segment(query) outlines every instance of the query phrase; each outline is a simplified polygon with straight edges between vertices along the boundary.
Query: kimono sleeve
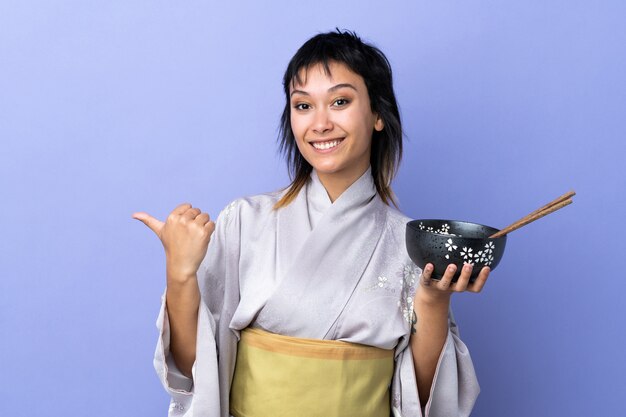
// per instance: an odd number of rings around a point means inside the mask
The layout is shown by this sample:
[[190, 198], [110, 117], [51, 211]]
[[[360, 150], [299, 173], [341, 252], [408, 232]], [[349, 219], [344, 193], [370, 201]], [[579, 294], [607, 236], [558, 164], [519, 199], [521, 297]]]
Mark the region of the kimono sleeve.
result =
[[[215, 230], [211, 237], [206, 255], [198, 271], [197, 276], [201, 297], [198, 313], [196, 360], [192, 368], [192, 379], [183, 375], [177, 367], [170, 353], [170, 330], [164, 294], [162, 298], [160, 312], [156, 323], [159, 333], [154, 359], [154, 367], [165, 389], [171, 397], [169, 416], [188, 416], [197, 415], [218, 416], [220, 407], [217, 348], [216, 336], [224, 298], [224, 282], [226, 278], [225, 259], [230, 216], [230, 212], [234, 203], [232, 203], [218, 215]], [[201, 387], [202, 395], [196, 395], [195, 391]]]
[[448, 335], [438, 361], [430, 393], [430, 398], [426, 404], [421, 404], [418, 393], [411, 348], [407, 346], [398, 357], [394, 379], [397, 386], [394, 408], [393, 412], [395, 417], [403, 416], [446, 417], [462, 417], [469, 416], [480, 390], [471, 358], [468, 349], [460, 338], [458, 329], [451, 310], [449, 316], [449, 328]]

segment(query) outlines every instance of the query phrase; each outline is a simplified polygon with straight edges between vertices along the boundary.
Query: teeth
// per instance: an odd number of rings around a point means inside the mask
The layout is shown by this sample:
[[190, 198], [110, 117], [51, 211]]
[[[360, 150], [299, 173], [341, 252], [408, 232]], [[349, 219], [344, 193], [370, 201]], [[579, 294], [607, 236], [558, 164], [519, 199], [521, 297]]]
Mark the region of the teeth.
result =
[[332, 148], [337, 146], [341, 141], [342, 140], [332, 140], [334, 141], [312, 143], [312, 144], [316, 149], [323, 150]]

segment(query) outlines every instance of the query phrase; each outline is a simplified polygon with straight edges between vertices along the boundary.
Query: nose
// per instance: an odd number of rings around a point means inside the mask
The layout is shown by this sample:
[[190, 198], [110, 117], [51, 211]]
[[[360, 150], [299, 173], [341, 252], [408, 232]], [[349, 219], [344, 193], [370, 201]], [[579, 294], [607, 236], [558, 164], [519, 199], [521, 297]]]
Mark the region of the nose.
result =
[[330, 116], [327, 109], [322, 109], [317, 111], [316, 112], [315, 117], [313, 121], [313, 131], [318, 134], [322, 134], [332, 130], [333, 126]]

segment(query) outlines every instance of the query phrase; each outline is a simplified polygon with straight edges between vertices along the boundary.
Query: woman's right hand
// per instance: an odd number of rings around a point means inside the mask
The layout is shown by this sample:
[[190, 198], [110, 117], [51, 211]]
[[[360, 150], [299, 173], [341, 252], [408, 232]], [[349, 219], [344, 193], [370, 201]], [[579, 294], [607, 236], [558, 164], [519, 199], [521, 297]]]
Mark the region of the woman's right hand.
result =
[[196, 355], [198, 312], [201, 297], [199, 291], [196, 274], [203, 259], [206, 254], [211, 235], [215, 229], [215, 225], [206, 214], [188, 204], [181, 204], [173, 210], [164, 223], [144, 212], [134, 213], [132, 217], [141, 221], [155, 233], [162, 242], [166, 255], [167, 281], [166, 302], [170, 328], [170, 351], [175, 362], [180, 371], [189, 378], [192, 378], [192, 370]]
[[178, 206], [170, 213], [165, 222], [159, 220], [144, 212], [133, 213], [132, 217], [141, 221], [156, 234], [161, 241], [165, 250], [168, 281], [172, 280], [181, 283], [195, 277], [200, 265], [206, 254], [211, 235], [216, 226], [207, 213], [202, 213], [200, 209], [193, 208], [191, 204], [186, 203]]

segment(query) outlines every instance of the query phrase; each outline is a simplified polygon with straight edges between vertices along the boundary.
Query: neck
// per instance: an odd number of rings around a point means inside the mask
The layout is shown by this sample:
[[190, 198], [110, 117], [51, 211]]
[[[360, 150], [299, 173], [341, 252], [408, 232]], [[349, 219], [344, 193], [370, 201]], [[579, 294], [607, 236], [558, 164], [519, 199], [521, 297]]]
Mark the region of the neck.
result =
[[340, 196], [346, 190], [364, 174], [370, 166], [368, 165], [364, 169], [347, 174], [335, 173], [328, 174], [317, 172], [318, 177], [325, 189], [332, 203], [334, 203]]

